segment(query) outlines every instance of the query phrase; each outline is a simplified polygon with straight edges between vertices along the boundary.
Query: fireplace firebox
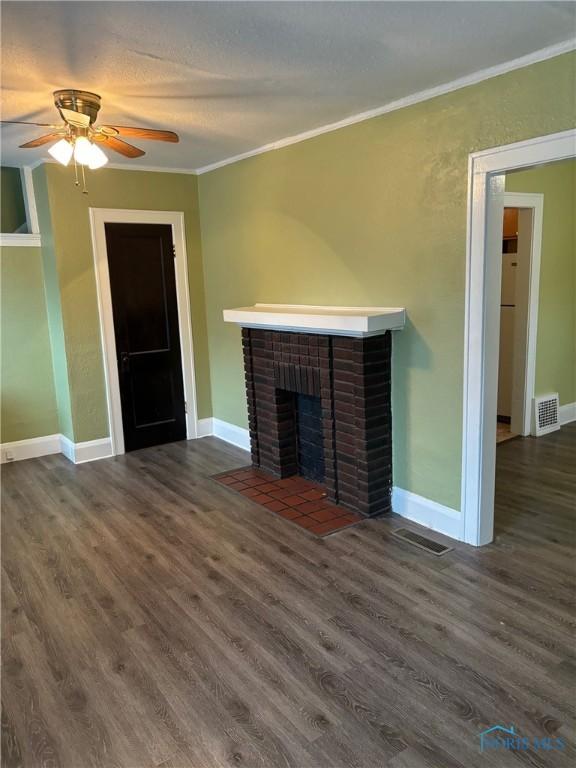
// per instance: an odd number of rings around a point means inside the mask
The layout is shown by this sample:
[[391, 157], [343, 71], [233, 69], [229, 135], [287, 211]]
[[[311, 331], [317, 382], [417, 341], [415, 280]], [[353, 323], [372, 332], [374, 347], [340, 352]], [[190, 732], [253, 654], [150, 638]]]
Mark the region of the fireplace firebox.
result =
[[294, 393], [294, 406], [296, 429], [297, 473], [306, 479], [322, 484], [325, 478], [325, 466], [323, 436], [322, 405], [320, 396]]

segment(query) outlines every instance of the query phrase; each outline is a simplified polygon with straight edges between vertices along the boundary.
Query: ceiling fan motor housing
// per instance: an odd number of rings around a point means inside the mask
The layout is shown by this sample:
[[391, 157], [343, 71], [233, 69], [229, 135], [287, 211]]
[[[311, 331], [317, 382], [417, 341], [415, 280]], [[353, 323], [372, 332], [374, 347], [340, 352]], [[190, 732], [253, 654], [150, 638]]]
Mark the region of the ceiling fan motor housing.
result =
[[91, 92], [71, 89], [66, 89], [62, 90], [58, 90], [53, 93], [55, 106], [59, 109], [67, 109], [87, 115], [90, 119], [90, 124], [94, 123], [101, 105], [101, 97], [97, 94]]

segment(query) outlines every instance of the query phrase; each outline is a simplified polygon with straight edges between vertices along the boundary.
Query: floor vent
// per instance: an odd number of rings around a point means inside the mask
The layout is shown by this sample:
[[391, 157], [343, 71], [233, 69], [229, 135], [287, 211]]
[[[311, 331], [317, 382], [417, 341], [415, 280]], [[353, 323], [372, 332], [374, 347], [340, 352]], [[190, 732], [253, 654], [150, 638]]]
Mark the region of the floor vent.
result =
[[408, 529], [401, 528], [393, 531], [393, 535], [418, 547], [425, 550], [430, 553], [439, 556], [443, 555], [452, 550], [452, 547], [448, 547], [436, 541], [432, 540], [413, 531]]
[[560, 429], [559, 414], [559, 397], [557, 393], [541, 396], [534, 398], [535, 420], [535, 435], [540, 436]]

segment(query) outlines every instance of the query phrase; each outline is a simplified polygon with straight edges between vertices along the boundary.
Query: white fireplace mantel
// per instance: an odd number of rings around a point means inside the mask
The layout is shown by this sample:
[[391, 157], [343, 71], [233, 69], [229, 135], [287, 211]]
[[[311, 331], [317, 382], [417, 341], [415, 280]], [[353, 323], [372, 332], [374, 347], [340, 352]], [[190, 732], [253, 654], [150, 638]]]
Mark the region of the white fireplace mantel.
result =
[[273, 330], [361, 337], [383, 334], [388, 330], [401, 330], [405, 324], [405, 309], [393, 307], [352, 307], [268, 304], [258, 303], [253, 306], [223, 310], [224, 321], [235, 323], [243, 327], [262, 328]]

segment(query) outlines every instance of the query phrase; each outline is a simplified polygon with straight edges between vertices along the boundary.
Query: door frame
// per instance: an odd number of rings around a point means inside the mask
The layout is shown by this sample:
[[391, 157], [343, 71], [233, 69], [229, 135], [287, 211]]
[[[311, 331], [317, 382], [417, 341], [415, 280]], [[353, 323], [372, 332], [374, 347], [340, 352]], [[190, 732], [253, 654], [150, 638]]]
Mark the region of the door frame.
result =
[[105, 228], [105, 223], [148, 224], [162, 224], [171, 226], [175, 253], [175, 273], [182, 370], [186, 408], [186, 422], [187, 440], [198, 437], [198, 428], [191, 311], [189, 293], [184, 217], [183, 212], [121, 209], [89, 208], [90, 225], [92, 241], [105, 379], [109, 427], [113, 456], [125, 453], [122, 413], [109, 272]]
[[[505, 208], [514, 208], [532, 211], [530, 252], [529, 253], [527, 296], [524, 300], [526, 304], [525, 343], [521, 358], [522, 366], [522, 374], [515, 373], [513, 380], [513, 401], [522, 402], [522, 412], [518, 420], [521, 425], [520, 434], [526, 436], [532, 434], [532, 406], [535, 392], [536, 356], [539, 296], [540, 269], [543, 223], [544, 195], [539, 193], [504, 192], [503, 196]], [[515, 333], [515, 345], [518, 338]]]
[[464, 541], [475, 546], [487, 544], [493, 540], [496, 443], [497, 391], [501, 273], [501, 235], [505, 172], [576, 157], [576, 128], [562, 132], [477, 152], [469, 155], [468, 174], [467, 241], [466, 264], [464, 356], [461, 509]]

